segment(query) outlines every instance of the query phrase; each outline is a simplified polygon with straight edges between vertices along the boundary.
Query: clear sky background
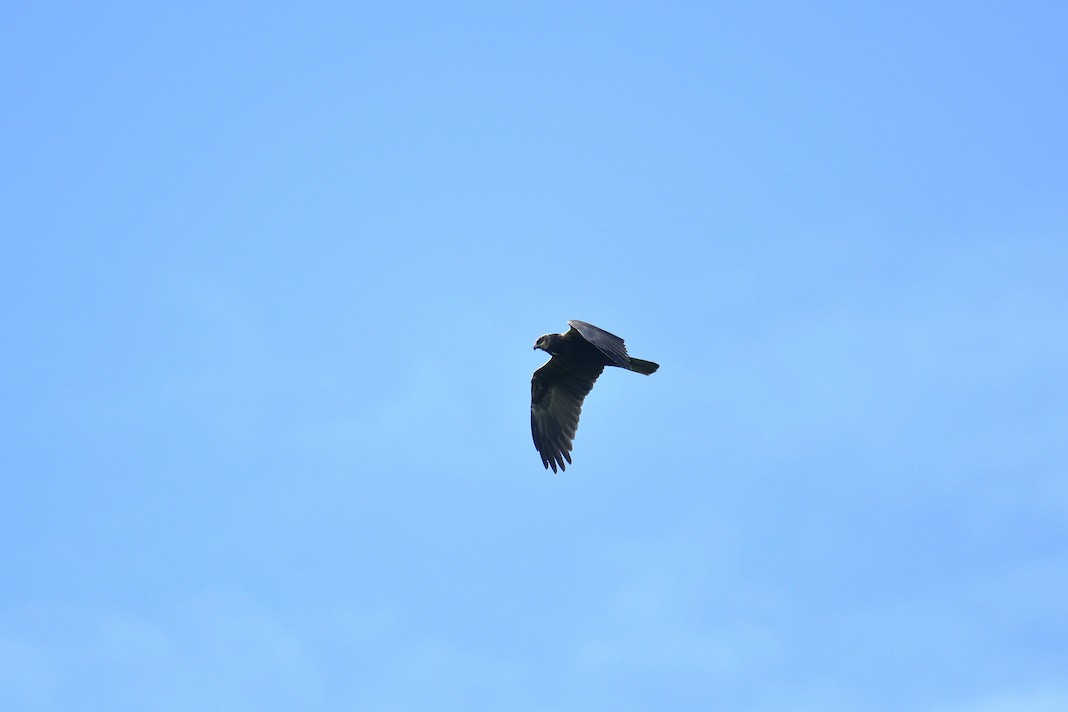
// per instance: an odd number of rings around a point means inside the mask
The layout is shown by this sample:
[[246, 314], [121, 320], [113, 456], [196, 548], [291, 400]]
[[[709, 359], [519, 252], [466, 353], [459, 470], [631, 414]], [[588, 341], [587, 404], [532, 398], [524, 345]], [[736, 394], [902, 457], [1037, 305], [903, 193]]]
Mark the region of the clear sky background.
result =
[[[708, 3], [10, 3], [0, 8], [0, 471], [0, 708], [7, 710], [337, 710], [1053, 712], [1068, 709], [1068, 8], [1063, 2]], [[558, 476], [544, 470], [529, 438], [529, 376], [546, 358], [531, 348], [536, 336], [564, 329], [579, 318], [625, 337], [632, 355], [662, 363], [651, 378], [611, 369], [588, 397], [570, 469]]]

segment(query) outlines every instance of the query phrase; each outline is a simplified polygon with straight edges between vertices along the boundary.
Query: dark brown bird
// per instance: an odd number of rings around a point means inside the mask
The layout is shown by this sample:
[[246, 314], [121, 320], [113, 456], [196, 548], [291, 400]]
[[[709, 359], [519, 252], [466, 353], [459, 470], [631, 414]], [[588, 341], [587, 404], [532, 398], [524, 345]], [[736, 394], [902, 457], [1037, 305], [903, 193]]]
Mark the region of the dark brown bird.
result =
[[534, 349], [541, 349], [552, 355], [551, 359], [533, 374], [531, 385], [531, 426], [534, 443], [546, 469], [565, 470], [565, 463], [572, 464], [570, 453], [576, 433], [583, 401], [606, 366], [613, 366], [648, 375], [660, 368], [658, 364], [628, 356], [623, 339], [588, 323], [571, 319], [567, 333], [542, 335], [535, 343]]

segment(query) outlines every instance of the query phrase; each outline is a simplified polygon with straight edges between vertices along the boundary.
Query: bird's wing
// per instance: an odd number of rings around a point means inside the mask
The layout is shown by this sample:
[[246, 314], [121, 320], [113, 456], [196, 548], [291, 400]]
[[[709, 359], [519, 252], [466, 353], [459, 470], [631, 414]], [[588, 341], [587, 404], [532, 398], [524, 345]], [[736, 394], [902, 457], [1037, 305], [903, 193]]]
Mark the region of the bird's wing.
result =
[[607, 356], [616, 366], [626, 369], [631, 369], [630, 360], [625, 347], [623, 339], [595, 326], [582, 321], [571, 320], [567, 323], [574, 329], [587, 341]]
[[540, 455], [544, 466], [555, 471], [565, 469], [565, 461], [571, 463], [570, 451], [577, 430], [582, 403], [605, 366], [598, 364], [576, 362], [554, 357], [533, 374], [531, 385], [531, 425], [534, 444]]

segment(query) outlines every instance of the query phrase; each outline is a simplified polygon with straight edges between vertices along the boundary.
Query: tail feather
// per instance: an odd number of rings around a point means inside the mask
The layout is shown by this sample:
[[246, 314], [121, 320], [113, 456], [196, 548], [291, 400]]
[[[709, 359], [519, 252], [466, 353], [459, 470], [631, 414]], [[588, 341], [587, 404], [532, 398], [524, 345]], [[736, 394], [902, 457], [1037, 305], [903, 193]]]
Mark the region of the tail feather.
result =
[[630, 360], [630, 366], [632, 370], [645, 375], [649, 375], [655, 372], [659, 368], [659, 364], [653, 362], [632, 357]]

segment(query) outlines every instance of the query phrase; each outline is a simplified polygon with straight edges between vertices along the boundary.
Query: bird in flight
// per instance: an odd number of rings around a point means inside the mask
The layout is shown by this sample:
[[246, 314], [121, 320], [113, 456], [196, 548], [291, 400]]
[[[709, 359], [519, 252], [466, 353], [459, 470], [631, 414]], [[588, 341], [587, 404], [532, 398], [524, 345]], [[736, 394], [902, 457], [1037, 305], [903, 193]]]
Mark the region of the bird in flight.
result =
[[656, 363], [628, 356], [623, 339], [583, 321], [570, 320], [567, 333], [542, 335], [534, 344], [534, 349], [542, 349], [551, 355], [550, 361], [534, 372], [531, 383], [531, 425], [534, 444], [546, 469], [566, 470], [565, 463], [572, 464], [570, 453], [577, 428], [583, 401], [606, 366], [614, 366], [647, 375], [654, 373], [660, 366]]

